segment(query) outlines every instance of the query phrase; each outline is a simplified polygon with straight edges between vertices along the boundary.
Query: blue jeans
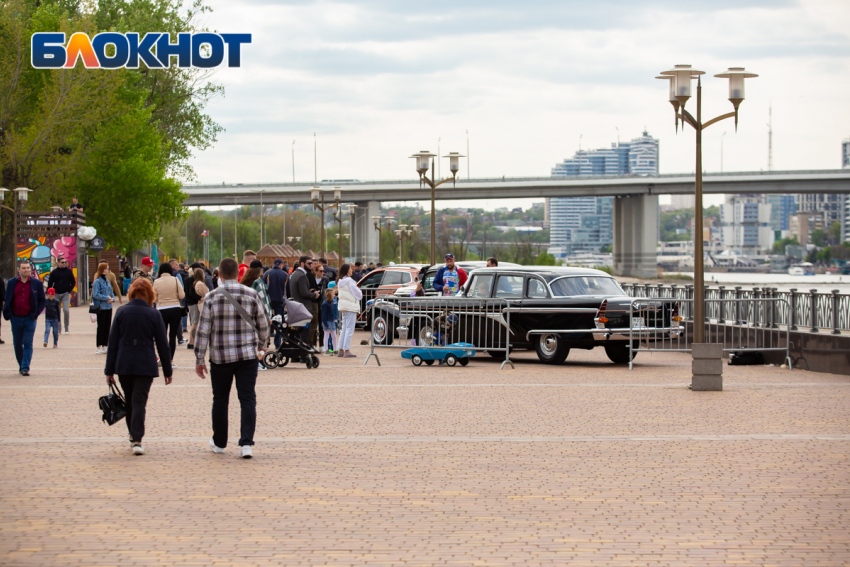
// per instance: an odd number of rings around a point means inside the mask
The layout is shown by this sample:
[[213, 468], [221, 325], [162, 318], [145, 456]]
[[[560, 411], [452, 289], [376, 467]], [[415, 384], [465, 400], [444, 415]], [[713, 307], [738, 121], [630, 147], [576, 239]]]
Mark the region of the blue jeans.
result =
[[21, 371], [29, 371], [33, 352], [33, 338], [37, 325], [37, 321], [28, 316], [21, 317], [12, 315], [11, 322], [15, 354]]
[[50, 335], [50, 332], [52, 329], [54, 337], [54, 345], [58, 344], [58, 337], [60, 333], [60, 321], [57, 319], [45, 319], [45, 327], [43, 343], [47, 343]]

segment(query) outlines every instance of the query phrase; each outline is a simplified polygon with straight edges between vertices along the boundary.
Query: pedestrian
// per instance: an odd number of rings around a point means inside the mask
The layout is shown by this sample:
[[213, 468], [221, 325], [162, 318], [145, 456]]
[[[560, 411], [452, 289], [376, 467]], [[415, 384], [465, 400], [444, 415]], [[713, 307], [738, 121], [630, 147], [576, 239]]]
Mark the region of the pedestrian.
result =
[[72, 204], [69, 206], [68, 210], [72, 212], [77, 212], [82, 213], [84, 210], [83, 206], [78, 202], [78, 198], [73, 196], [72, 200]]
[[119, 283], [114, 272], [108, 271], [106, 274], [107, 279], [111, 286], [113, 291], [114, 296], [119, 300], [119, 304], [123, 304], [123, 300], [122, 287]]
[[355, 282], [359, 282], [362, 278], [364, 274], [363, 273], [362, 262], [358, 261], [354, 263], [354, 269], [351, 276], [355, 281]]
[[[284, 262], [280, 259], [275, 259], [272, 268], [264, 274], [263, 279], [267, 287], [272, 316], [279, 315], [283, 316], [283, 311], [285, 303], [286, 289], [288, 281], [288, 276], [282, 268]], [[282, 337], [281, 333], [276, 331], [274, 338], [275, 347], [279, 348], [282, 341]]]
[[211, 289], [216, 289], [219, 285], [220, 279], [219, 270], [217, 267], [213, 270], [212, 275], [212, 285]]
[[487, 262], [486, 267], [498, 267], [498, 262], [497, 258], [493, 257], [489, 258], [488, 258]]
[[98, 265], [92, 289], [92, 305], [97, 311], [96, 320], [97, 324], [96, 341], [96, 354], [107, 354], [108, 341], [112, 319], [112, 304], [114, 301], [114, 293], [111, 285], [108, 280], [106, 275], [109, 270], [107, 262], [102, 262]]
[[189, 311], [190, 329], [189, 347], [194, 348], [194, 342], [200, 313], [200, 309], [205, 296], [210, 290], [206, 283], [203, 269], [199, 267], [194, 269], [193, 277], [189, 281], [189, 288], [184, 290]]
[[339, 296], [338, 309], [341, 313], [342, 325], [341, 333], [337, 356], [345, 358], [356, 358], [354, 354], [350, 352], [350, 346], [362, 297], [362, 293], [354, 281], [349, 275], [350, 269], [350, 264], [346, 263], [340, 267], [336, 289]]
[[329, 281], [336, 281], [337, 277], [337, 270], [328, 264], [327, 260], [321, 257], [319, 261], [323, 268], [325, 276], [327, 277]]
[[[187, 273], [185, 277], [182, 268], [183, 264], [179, 263], [177, 259], [171, 259], [169, 260], [172, 270], [172, 275], [179, 280], [180, 283], [185, 289]], [[184, 333], [187, 329], [187, 316], [181, 315], [180, 325], [178, 327], [177, 344], [182, 345], [186, 344], [190, 341], [184, 338]], [[185, 301], [181, 299], [180, 304], [181, 308], [185, 306]]]
[[455, 264], [454, 254], [448, 253], [445, 256], [445, 266], [440, 267], [435, 274], [433, 282], [433, 288], [443, 296], [456, 295], [467, 279], [467, 275], [465, 271]]
[[379, 269], [383, 267], [383, 264], [381, 262], [377, 262], [376, 267], [376, 269]]
[[43, 309], [46, 301], [42, 282], [36, 278], [32, 277], [32, 265], [27, 260], [19, 264], [17, 277], [10, 278], [6, 285], [3, 313], [4, 318], [11, 322], [15, 355], [19, 366], [19, 373], [24, 376], [28, 376], [33, 353], [33, 338], [37, 325], [37, 319]]
[[76, 280], [73, 271], [69, 266], [68, 259], [61, 256], [58, 260], [58, 267], [53, 270], [49, 275], [49, 286], [54, 289], [56, 294], [56, 300], [60, 302], [64, 315], [64, 330], [65, 334], [69, 334], [69, 325], [70, 303], [71, 295], [76, 285]]
[[221, 286], [207, 295], [203, 303], [195, 342], [196, 374], [202, 379], [206, 378], [207, 368], [205, 358], [208, 350], [210, 362], [210, 380], [213, 392], [212, 421], [213, 436], [208, 444], [214, 453], [223, 453], [228, 441], [228, 412], [230, 393], [234, 379], [241, 408], [241, 436], [239, 442], [241, 458], [251, 458], [256, 424], [256, 394], [255, 389], [259, 363], [264, 354], [259, 345], [267, 344], [269, 333], [269, 322], [262, 304], [255, 291], [238, 283], [239, 266], [234, 259], [224, 258], [219, 265], [222, 282]]
[[182, 309], [180, 301], [186, 295], [180, 282], [173, 274], [173, 269], [170, 263], [162, 263], [159, 268], [159, 275], [153, 286], [155, 297], [156, 308], [159, 312], [168, 331], [168, 338], [171, 357], [171, 366], [175, 368], [174, 359], [182, 316]]
[[266, 315], [270, 320], [272, 312], [269, 296], [268, 288], [262, 278], [262, 263], [258, 260], [253, 260], [249, 266], [249, 268], [245, 273], [240, 283], [247, 287], [251, 287], [257, 294], [266, 312]]
[[338, 319], [338, 301], [336, 297], [335, 282], [329, 282], [328, 286], [325, 291], [324, 300], [321, 307], [322, 327], [324, 334], [322, 351], [327, 355], [334, 355], [334, 346], [339, 351], [339, 345], [337, 337]]
[[313, 273], [308, 279], [310, 285], [311, 291], [315, 292], [315, 296], [310, 307], [313, 317], [309, 327], [309, 344], [312, 346], [320, 346], [321, 338], [320, 328], [321, 326], [321, 304], [323, 300], [323, 293], [328, 281], [325, 277], [325, 272], [321, 263], [314, 260], [313, 267]]
[[[6, 283], [0, 275], [0, 305], [5, 305], [6, 289]], [[0, 344], [5, 344], [5, 342], [0, 335]], [[0, 330], [2, 330], [2, 324], [0, 324]], [[0, 322], [2, 322], [2, 319], [0, 319]]]
[[[306, 308], [309, 312], [313, 313], [311, 306], [314, 305], [313, 301], [318, 296], [311, 288], [310, 282], [308, 280], [312, 278], [313, 263], [312, 259], [307, 256], [301, 256], [298, 261], [298, 266], [293, 272], [289, 280], [290, 294], [292, 300], [299, 303]], [[300, 340], [306, 344], [313, 344], [309, 342], [309, 330], [307, 326], [301, 329]], [[293, 360], [293, 362], [299, 362], [299, 360]]]
[[47, 291], [45, 305], [45, 322], [44, 341], [43, 345], [46, 349], [48, 345], [48, 341], [51, 330], [53, 331], [54, 341], [53, 348], [58, 348], [58, 337], [60, 330], [60, 322], [61, 304], [56, 298], [56, 294], [54, 288], [49, 288]]
[[165, 385], [172, 383], [172, 370], [165, 327], [161, 316], [153, 306], [155, 295], [153, 288], [147, 278], [141, 278], [132, 283], [128, 291], [128, 304], [118, 309], [111, 330], [105, 369], [106, 384], [114, 384], [116, 373], [126, 400], [126, 422], [131, 449], [135, 455], [142, 455], [146, 452], [141, 442], [145, 432], [146, 406], [153, 380], [158, 377], [157, 352], [161, 361]]
[[238, 278], [240, 282], [245, 273], [249, 268], [251, 263], [256, 257], [256, 253], [252, 250], [244, 250], [242, 262], [239, 266], [239, 274]]
[[132, 278], [133, 283], [140, 278], [145, 278], [153, 285], [155, 281], [155, 276], [153, 273], [153, 269], [155, 265], [154, 261], [149, 257], [143, 257], [139, 269], [134, 272]]
[[375, 269], [374, 262], [369, 262], [368, 266], [369, 267], [362, 271], [364, 276], [366, 275]]

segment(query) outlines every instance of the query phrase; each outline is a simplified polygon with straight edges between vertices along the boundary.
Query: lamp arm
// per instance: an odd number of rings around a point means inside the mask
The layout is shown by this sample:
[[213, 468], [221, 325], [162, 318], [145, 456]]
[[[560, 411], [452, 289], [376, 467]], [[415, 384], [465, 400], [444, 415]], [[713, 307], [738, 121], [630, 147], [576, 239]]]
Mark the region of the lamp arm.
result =
[[716, 117], [703, 124], [702, 127], [704, 129], [711, 125], [715, 123], [723, 120], [729, 118], [735, 117], [736, 113], [735, 111], [722, 115]]
[[689, 112], [683, 109], [679, 117], [682, 121], [690, 124], [695, 130], [699, 130], [698, 124], [696, 120]]
[[0, 209], [4, 209], [9, 211], [13, 213], [17, 212], [12, 208], [4, 205], [0, 205]]
[[455, 178], [446, 178], [441, 181], [436, 183], [434, 186], [435, 187], [442, 185], [442, 184], [452, 180]]

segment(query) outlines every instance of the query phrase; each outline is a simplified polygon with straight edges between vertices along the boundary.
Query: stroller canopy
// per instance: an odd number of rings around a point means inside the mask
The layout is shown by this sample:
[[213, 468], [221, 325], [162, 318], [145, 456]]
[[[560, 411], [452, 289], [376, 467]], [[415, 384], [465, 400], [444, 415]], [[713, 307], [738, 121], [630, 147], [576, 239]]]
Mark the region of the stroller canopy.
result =
[[308, 324], [312, 321], [312, 315], [305, 306], [298, 302], [292, 300], [288, 300], [285, 302], [286, 316], [286, 323], [290, 326], [301, 326]]

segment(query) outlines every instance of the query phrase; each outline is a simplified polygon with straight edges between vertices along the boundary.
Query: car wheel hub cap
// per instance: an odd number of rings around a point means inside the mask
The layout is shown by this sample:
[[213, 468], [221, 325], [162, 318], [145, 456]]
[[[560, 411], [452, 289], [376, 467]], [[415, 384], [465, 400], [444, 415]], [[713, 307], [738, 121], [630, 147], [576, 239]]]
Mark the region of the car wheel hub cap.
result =
[[542, 335], [540, 338], [540, 351], [547, 356], [551, 356], [555, 354], [557, 347], [557, 337], [553, 335]]
[[380, 342], [385, 338], [386, 334], [386, 325], [383, 319], [380, 318], [375, 320], [374, 327], [374, 336], [376, 341]]

